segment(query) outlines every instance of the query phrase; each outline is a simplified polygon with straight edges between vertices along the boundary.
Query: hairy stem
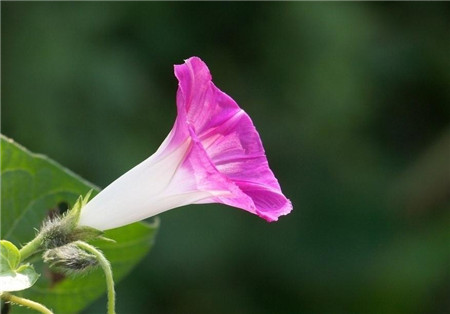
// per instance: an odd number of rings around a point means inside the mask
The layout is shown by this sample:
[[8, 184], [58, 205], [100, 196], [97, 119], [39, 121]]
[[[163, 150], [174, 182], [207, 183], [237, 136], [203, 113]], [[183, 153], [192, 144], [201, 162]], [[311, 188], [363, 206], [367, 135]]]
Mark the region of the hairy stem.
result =
[[76, 241], [75, 244], [79, 247], [96, 256], [97, 259], [105, 274], [106, 280], [107, 289], [108, 303], [107, 310], [108, 308], [108, 314], [115, 314], [115, 296], [113, 276], [111, 267], [109, 262], [102, 253], [102, 252], [97, 249], [93, 246], [86, 243], [82, 241]]
[[35, 253], [40, 249], [43, 241], [43, 236], [39, 233], [35, 238], [20, 249], [20, 262], [22, 262]]
[[7, 292], [2, 292], [4, 293], [1, 293], [0, 297], [7, 302], [9, 302], [30, 308], [44, 314], [53, 314], [53, 312], [43, 305], [39, 303], [23, 298], [16, 296], [13, 295]]

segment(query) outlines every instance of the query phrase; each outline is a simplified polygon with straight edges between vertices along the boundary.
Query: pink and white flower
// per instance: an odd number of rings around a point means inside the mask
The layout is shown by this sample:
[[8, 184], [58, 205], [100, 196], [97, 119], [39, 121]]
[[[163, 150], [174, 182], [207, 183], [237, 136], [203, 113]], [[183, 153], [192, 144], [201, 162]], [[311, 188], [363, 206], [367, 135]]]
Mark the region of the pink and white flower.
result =
[[279, 216], [288, 214], [292, 209], [291, 202], [283, 195], [278, 182], [269, 167], [259, 135], [250, 118], [237, 104], [234, 100], [215, 86], [208, 68], [200, 58], [192, 57], [180, 65], [175, 65], [175, 75], [178, 79], [177, 104], [177, 117], [173, 128], [158, 150], [151, 156], [117, 179], [91, 200], [82, 210], [79, 225], [88, 226], [103, 230], [115, 228], [153, 216], [170, 209], [190, 204], [213, 203], [220, 203], [243, 209], [259, 216], [268, 221], [276, 221]]

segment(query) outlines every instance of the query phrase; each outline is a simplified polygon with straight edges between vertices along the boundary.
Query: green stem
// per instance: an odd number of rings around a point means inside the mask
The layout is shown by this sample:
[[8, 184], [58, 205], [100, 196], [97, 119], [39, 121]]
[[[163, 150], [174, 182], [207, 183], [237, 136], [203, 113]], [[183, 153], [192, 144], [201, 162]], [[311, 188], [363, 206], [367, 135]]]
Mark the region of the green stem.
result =
[[107, 308], [108, 310], [108, 314], [115, 314], [115, 296], [113, 276], [110, 264], [109, 262], [102, 253], [102, 252], [97, 249], [93, 246], [86, 243], [82, 241], [75, 241], [76, 245], [85, 250], [95, 255], [97, 259], [105, 274], [107, 287], [108, 304]]
[[43, 241], [43, 236], [39, 233], [38, 236], [28, 243], [23, 247], [20, 250], [20, 262], [22, 262], [35, 253], [40, 249]]
[[0, 295], [3, 300], [23, 306], [25, 306], [32, 309], [45, 314], [53, 314], [53, 312], [51, 311], [46, 307], [39, 303], [23, 298], [16, 296], [13, 295], [7, 292], [4, 292]]

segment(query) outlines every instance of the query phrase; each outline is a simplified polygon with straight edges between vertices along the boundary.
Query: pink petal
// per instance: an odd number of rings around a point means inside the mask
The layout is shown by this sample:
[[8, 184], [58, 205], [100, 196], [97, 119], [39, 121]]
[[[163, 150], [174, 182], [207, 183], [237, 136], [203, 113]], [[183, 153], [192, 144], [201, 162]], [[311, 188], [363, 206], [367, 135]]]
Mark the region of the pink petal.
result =
[[269, 167], [259, 135], [250, 118], [237, 104], [231, 97], [221, 91], [213, 84], [211, 75], [205, 63], [197, 57], [192, 57], [183, 64], [175, 66], [175, 74], [179, 81], [179, 88], [177, 94], [177, 102], [178, 114], [169, 146], [174, 147], [190, 136], [193, 141], [193, 146], [183, 162], [182, 167], [187, 167], [199, 178], [197, 184], [199, 189], [228, 190], [230, 194], [215, 196], [209, 200], [222, 203], [243, 209], [255, 214], [269, 221], [276, 221], [280, 215], [286, 215], [293, 209], [289, 200], [282, 194], [279, 184]]

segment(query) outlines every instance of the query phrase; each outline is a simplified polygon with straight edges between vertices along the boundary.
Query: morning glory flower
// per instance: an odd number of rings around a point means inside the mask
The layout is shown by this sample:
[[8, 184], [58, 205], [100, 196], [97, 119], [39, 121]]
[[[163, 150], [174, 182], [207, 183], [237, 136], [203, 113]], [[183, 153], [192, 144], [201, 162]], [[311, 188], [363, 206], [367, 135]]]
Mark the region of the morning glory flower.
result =
[[178, 80], [177, 103], [177, 117], [172, 130], [154, 154], [117, 179], [86, 204], [81, 213], [79, 225], [104, 230], [115, 228], [153, 216], [170, 209], [190, 204], [220, 203], [239, 208], [261, 217], [268, 221], [276, 221], [279, 216], [288, 214], [292, 209], [291, 202], [283, 195], [278, 182], [269, 167], [259, 135], [250, 118], [237, 104], [233, 99], [215, 86], [207, 66], [199, 57], [191, 57], [183, 64], [174, 66], [175, 75]]

